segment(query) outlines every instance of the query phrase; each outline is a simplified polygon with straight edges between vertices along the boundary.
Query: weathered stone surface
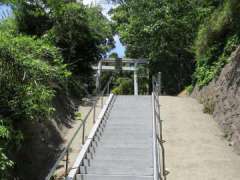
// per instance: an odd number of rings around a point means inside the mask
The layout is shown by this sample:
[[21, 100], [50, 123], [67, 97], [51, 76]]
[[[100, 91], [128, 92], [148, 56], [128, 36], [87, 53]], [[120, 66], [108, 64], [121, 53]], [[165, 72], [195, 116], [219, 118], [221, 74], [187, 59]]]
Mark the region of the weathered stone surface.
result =
[[219, 77], [211, 82], [206, 86], [200, 89], [196, 86], [191, 96], [196, 98], [205, 105], [210, 102], [214, 106], [213, 111], [213, 118], [217, 121], [224, 131], [228, 139], [237, 151], [240, 154], [240, 47], [231, 55], [231, 62], [224, 67]]

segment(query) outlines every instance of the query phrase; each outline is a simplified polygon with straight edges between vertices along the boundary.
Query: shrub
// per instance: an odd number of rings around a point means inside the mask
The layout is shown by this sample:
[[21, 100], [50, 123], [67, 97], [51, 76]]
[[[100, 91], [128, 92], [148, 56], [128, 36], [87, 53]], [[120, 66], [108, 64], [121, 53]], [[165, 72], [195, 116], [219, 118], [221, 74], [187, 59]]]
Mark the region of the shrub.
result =
[[131, 79], [127, 78], [118, 78], [116, 81], [116, 87], [111, 91], [115, 94], [126, 95], [133, 94], [133, 83]]
[[16, 146], [20, 146], [20, 141], [23, 137], [14, 126], [15, 122], [49, 119], [54, 110], [52, 103], [52, 99], [55, 93], [54, 88], [54, 84], [63, 84], [64, 86], [65, 79], [71, 75], [66, 69], [66, 65], [63, 64], [63, 61], [58, 49], [53, 46], [48, 42], [21, 35], [17, 36], [1, 31], [0, 32], [0, 109], [0, 178], [5, 178], [7, 170], [13, 166], [13, 161], [8, 159], [12, 151], [16, 151]]
[[101, 55], [106, 53], [111, 47], [112, 33], [110, 23], [102, 14], [100, 8], [87, 8], [86, 6], [76, 3], [67, 3], [55, 16], [55, 23], [53, 28], [50, 32], [53, 40], [57, 47], [60, 47], [65, 63], [69, 64], [70, 69], [74, 74], [82, 76], [87, 77], [91, 76], [92, 72], [91, 65], [101, 59], [102, 57]]
[[206, 20], [206, 23], [202, 25], [198, 33], [198, 36], [195, 43], [196, 62], [196, 70], [194, 75], [197, 85], [201, 87], [206, 85], [213, 79], [218, 76], [221, 70], [228, 61], [231, 54], [236, 48], [240, 41], [240, 32], [239, 28], [240, 20], [240, 3], [236, 0], [229, 0], [224, 3], [217, 8], [213, 13], [210, 18]]
[[11, 155], [10, 150], [14, 147], [19, 148], [23, 139], [23, 136], [21, 132], [16, 130], [15, 131], [13, 127], [11, 124], [11, 119], [5, 119], [0, 116], [0, 178], [3, 179], [11, 179], [8, 173], [7, 173], [9, 169], [13, 167], [15, 163], [11, 160], [10, 160], [8, 156]]
[[210, 99], [205, 100], [205, 102], [203, 102], [203, 107], [204, 105], [203, 112], [206, 113], [211, 114], [212, 115], [214, 111], [215, 107], [215, 103], [214, 103], [213, 99], [209, 98]]
[[185, 88], [188, 94], [191, 94], [192, 93], [194, 88], [193, 85], [190, 85]]

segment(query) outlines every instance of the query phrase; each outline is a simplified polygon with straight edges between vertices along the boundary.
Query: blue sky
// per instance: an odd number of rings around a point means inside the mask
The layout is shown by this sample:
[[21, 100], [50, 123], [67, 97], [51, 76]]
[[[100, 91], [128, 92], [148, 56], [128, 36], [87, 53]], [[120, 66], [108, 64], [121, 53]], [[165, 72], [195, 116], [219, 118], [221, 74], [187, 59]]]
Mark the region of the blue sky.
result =
[[112, 51], [111, 50], [109, 54], [114, 53], [114, 52], [117, 53], [120, 58], [121, 58], [125, 57], [125, 53], [126, 49], [122, 44], [119, 39], [119, 36], [117, 35], [115, 36], [114, 37], [115, 43], [115, 47]]
[[[103, 14], [109, 18], [110, 20], [110, 16], [107, 14], [110, 9], [114, 7], [114, 4], [110, 3], [105, 0], [83, 0], [83, 3], [87, 5], [88, 4], [97, 4], [102, 6], [103, 10]], [[115, 48], [111, 51], [108, 53], [110, 54], [114, 52], [117, 53], [120, 58], [123, 58], [125, 55], [126, 48], [124, 47], [120, 41], [119, 36], [117, 35], [113, 37], [115, 38], [114, 39], [116, 43], [115, 44]]]
[[0, 18], [1, 20], [4, 16], [4, 12], [6, 16], [7, 15], [11, 13], [11, 8], [5, 5], [0, 5]]

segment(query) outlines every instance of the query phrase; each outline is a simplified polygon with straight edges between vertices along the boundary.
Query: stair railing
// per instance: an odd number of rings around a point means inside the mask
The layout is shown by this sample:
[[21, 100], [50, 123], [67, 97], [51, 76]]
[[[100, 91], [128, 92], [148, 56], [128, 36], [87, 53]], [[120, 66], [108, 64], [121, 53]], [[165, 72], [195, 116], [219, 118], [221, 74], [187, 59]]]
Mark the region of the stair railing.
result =
[[153, 76], [152, 79], [152, 86], [153, 90], [152, 94], [153, 114], [153, 134], [154, 140], [153, 145], [154, 153], [153, 151], [154, 157], [154, 180], [166, 180], [169, 173], [166, 169], [165, 156], [165, 150], [164, 145], [165, 141], [163, 139], [162, 130], [163, 132], [162, 121], [160, 117], [160, 108], [159, 95], [161, 95], [161, 72], [160, 74], [159, 72], [157, 77]]
[[92, 157], [98, 143], [97, 142], [100, 138], [101, 135], [102, 137], [103, 130], [106, 124], [105, 124], [107, 119], [108, 119], [110, 112], [110, 110], [114, 101], [114, 95], [112, 94], [111, 93], [106, 103], [98, 117], [86, 141], [76, 159], [74, 164], [69, 173], [65, 179], [66, 180], [76, 180], [76, 178], [77, 174], [81, 174], [82, 171], [85, 171], [85, 165], [90, 163], [89, 159], [90, 157], [88, 156], [91, 156]]
[[103, 99], [105, 94], [110, 94], [110, 89], [109, 89], [111, 82], [112, 84], [113, 77], [111, 77], [106, 84], [102, 91], [98, 93], [97, 94], [96, 98], [92, 101], [92, 105], [90, 109], [87, 113], [85, 117], [83, 118], [82, 122], [79, 126], [75, 132], [73, 136], [67, 145], [63, 149], [57, 160], [50, 171], [45, 179], [45, 180], [49, 180], [54, 179], [54, 174], [56, 171], [56, 170], [62, 161], [65, 161], [65, 176], [66, 178], [69, 172], [69, 155], [71, 147], [73, 142], [76, 138], [79, 133], [82, 133], [81, 137], [82, 137], [81, 143], [82, 147], [84, 146], [86, 138], [86, 124], [89, 118], [91, 113], [93, 113], [93, 124], [96, 124], [96, 110], [97, 104], [100, 100], [101, 108], [102, 110], [103, 108]]

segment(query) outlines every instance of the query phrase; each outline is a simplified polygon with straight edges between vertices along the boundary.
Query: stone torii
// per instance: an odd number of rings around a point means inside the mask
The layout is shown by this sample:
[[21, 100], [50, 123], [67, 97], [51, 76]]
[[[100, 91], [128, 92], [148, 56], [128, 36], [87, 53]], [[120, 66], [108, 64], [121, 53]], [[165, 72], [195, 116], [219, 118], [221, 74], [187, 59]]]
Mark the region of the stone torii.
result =
[[138, 95], [138, 76], [137, 72], [138, 68], [138, 65], [145, 64], [147, 64], [148, 61], [145, 59], [127, 59], [129, 58], [119, 59], [121, 58], [115, 59], [110, 58], [108, 59], [104, 59], [100, 60], [97, 66], [93, 66], [93, 69], [97, 71], [96, 76], [96, 86], [97, 90], [99, 90], [101, 85], [100, 84], [100, 79], [102, 71], [114, 71], [118, 70], [117, 68], [117, 64], [118, 62], [120, 66], [119, 68], [123, 71], [130, 71], [134, 72], [134, 95]]

